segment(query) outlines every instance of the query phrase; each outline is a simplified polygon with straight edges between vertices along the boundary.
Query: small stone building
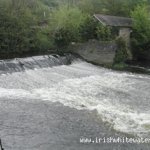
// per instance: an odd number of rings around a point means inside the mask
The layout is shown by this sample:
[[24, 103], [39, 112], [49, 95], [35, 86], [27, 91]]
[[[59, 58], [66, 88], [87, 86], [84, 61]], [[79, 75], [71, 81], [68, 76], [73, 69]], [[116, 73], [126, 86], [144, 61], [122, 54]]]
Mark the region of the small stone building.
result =
[[[115, 54], [116, 56], [117, 45], [115, 41], [106, 41], [89, 40], [88, 42], [82, 43], [77, 43], [68, 47], [68, 51], [72, 52], [79, 55], [86, 60], [95, 64], [102, 65], [112, 65], [114, 62]], [[123, 38], [128, 46], [130, 46], [130, 35], [132, 27], [132, 19], [130, 18], [121, 17], [104, 15], [99, 14], [95, 14], [94, 17], [101, 23], [106, 26], [114, 27], [118, 29], [118, 36]], [[128, 50], [127, 48], [127, 52], [130, 59], [132, 59], [132, 55], [129, 48]]]
[[130, 44], [130, 34], [132, 30], [131, 31], [132, 27], [132, 19], [130, 18], [123, 17], [113, 16], [98, 14], [94, 14], [94, 16], [98, 21], [104, 25], [114, 27], [118, 27], [119, 31], [119, 35], [118, 36], [123, 38], [125, 41], [128, 47]]

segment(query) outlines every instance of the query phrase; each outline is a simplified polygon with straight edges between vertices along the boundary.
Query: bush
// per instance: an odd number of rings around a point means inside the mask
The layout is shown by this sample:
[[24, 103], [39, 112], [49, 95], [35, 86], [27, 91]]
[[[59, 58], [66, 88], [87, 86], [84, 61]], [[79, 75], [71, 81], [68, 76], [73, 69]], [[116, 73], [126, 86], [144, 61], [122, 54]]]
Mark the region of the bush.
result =
[[69, 44], [73, 39], [72, 33], [68, 30], [63, 28], [62, 28], [58, 30], [54, 33], [54, 39], [55, 45], [59, 48], [68, 46]]
[[[22, 5], [22, 1], [20, 1], [19, 5], [15, 0], [15, 5], [12, 5], [8, 0], [6, 4], [2, 1], [0, 1], [0, 28], [0, 53], [1, 58], [5, 58], [23, 56], [23, 55], [28, 53], [28, 55], [32, 54], [33, 51], [37, 53], [40, 51], [44, 51], [48, 49], [51, 45], [49, 44], [51, 43], [49, 37], [48, 32], [46, 28], [42, 28], [38, 26], [38, 22], [35, 16], [33, 15], [31, 10], [26, 6]], [[28, 2], [31, 4], [32, 0]], [[14, 9], [17, 8], [19, 9]]]
[[49, 35], [50, 34], [45, 33], [45, 32], [41, 30], [36, 33], [35, 42], [35, 46], [32, 48], [39, 51], [46, 51], [53, 47], [53, 41]]
[[69, 7], [65, 5], [66, 6], [61, 6], [57, 9], [54, 10], [52, 14], [51, 28], [51, 32], [53, 33], [55, 41], [55, 43], [57, 47], [66, 46], [72, 41], [73, 42], [79, 41], [81, 40], [79, 30], [80, 26], [84, 23], [86, 16], [76, 7]]
[[96, 39], [97, 37], [97, 32], [96, 34], [98, 24], [98, 20], [97, 22], [93, 17], [94, 16], [88, 16], [85, 21], [84, 24], [83, 23], [80, 27], [79, 33], [80, 32], [81, 37], [82, 41], [88, 41], [90, 39]]
[[112, 37], [111, 28], [107, 26], [105, 26], [101, 24], [100, 23], [97, 27], [96, 34], [97, 34], [97, 38], [102, 41], [107, 41], [112, 39]]
[[114, 64], [125, 63], [125, 61], [126, 61], [128, 57], [126, 44], [124, 40], [122, 38], [118, 38], [116, 41], [117, 45], [117, 49], [116, 54], [114, 60]]
[[117, 63], [119, 64], [115, 64], [111, 67], [116, 70], [121, 70], [119, 71], [127, 69], [128, 65], [124, 63]]
[[141, 61], [148, 59], [150, 60], [150, 22], [148, 9], [146, 5], [140, 5], [136, 7], [134, 11], [132, 11], [131, 15], [134, 21], [133, 22], [133, 26], [132, 43], [133, 53], [134, 59], [139, 60], [143, 60]]

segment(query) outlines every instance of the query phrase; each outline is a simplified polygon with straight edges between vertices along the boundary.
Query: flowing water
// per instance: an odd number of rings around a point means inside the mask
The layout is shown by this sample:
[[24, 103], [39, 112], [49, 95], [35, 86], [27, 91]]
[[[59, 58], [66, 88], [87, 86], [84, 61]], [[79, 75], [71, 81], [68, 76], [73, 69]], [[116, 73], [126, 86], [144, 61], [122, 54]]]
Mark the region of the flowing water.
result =
[[37, 56], [39, 57], [26, 58], [3, 61], [0, 62], [0, 100], [4, 99], [27, 100], [36, 100], [55, 102], [59, 102], [64, 105], [73, 108], [81, 110], [87, 110], [89, 111], [96, 110], [96, 111], [103, 122], [107, 122], [111, 127], [113, 129], [120, 132], [142, 137], [148, 137], [150, 133], [150, 76], [146, 75], [128, 73], [118, 72], [107, 69], [93, 65], [79, 59], [75, 59], [74, 57], [70, 55], [62, 57], [56, 55], [50, 56]]

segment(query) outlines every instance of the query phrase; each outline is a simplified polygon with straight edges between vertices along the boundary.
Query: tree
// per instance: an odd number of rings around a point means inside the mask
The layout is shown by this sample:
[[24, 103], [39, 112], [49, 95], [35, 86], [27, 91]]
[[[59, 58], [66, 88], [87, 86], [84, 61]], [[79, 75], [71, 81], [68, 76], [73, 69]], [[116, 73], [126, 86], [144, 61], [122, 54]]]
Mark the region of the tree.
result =
[[133, 19], [133, 33], [132, 37], [133, 55], [136, 58], [134, 59], [142, 60], [146, 59], [150, 59], [150, 18], [149, 13], [147, 5], [143, 4], [145, 5], [140, 5], [136, 7], [134, 11], [132, 11], [131, 15]]
[[86, 41], [90, 39], [96, 39], [97, 37], [97, 28], [98, 24], [99, 24], [97, 20], [95, 20], [93, 16], [88, 16], [84, 22], [85, 23], [81, 25], [79, 29], [79, 30], [81, 37], [82, 41]]
[[[79, 41], [80, 39], [79, 29], [80, 27], [84, 22], [86, 18], [86, 16], [76, 7], [69, 7], [66, 5], [62, 5], [64, 6], [61, 6], [57, 9], [53, 11], [52, 15], [51, 24], [51, 30], [54, 35], [54, 39], [56, 39], [56, 41], [58, 41], [58, 37], [59, 37], [59, 42], [60, 40], [65, 41], [64, 44], [64, 45], [68, 45], [71, 41]], [[69, 39], [67, 41], [62, 38]], [[65, 36], [66, 34], [66, 38]]]
[[37, 1], [33, 0], [21, 0], [23, 1], [17, 0], [11, 0], [3, 1], [5, 0], [0, 0], [0, 53], [1, 58], [6, 58], [15, 56], [15, 57], [28, 53], [28, 54], [32, 54], [34, 52], [38, 53], [39, 51], [43, 50], [43, 51], [47, 49], [48, 50], [50, 45], [50, 41], [48, 33], [47, 28], [43, 28], [39, 26], [39, 22], [41, 21], [43, 16], [39, 17], [38, 13], [41, 12], [43, 13], [42, 8], [43, 10], [43, 6], [39, 5], [42, 7], [38, 8], [39, 4]]

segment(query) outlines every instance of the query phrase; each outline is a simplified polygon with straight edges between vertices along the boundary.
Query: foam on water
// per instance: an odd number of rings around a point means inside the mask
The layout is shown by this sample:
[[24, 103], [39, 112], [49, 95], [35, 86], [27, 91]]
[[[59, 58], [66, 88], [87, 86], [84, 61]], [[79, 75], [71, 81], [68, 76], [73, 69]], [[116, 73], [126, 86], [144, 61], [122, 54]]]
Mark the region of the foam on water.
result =
[[[90, 76], [92, 77], [87, 77], [79, 79], [72, 79], [63, 81], [53, 88], [47, 89], [37, 89], [33, 92], [35, 93], [44, 100], [49, 100], [53, 102], [57, 102], [58, 101], [64, 104], [64, 105], [79, 109], [97, 110], [99, 114], [103, 121], [108, 122], [112, 125], [114, 129], [122, 132], [134, 134], [139, 135], [139, 136], [150, 132], [150, 117], [149, 112], [145, 113], [141, 113], [126, 105], [120, 104], [117, 96], [115, 97], [107, 95], [107, 92], [105, 88], [111, 86], [111, 88], [115, 87], [116, 89], [116, 84], [121, 84], [121, 80], [116, 79], [111, 82], [112, 80], [111, 78], [104, 81], [103, 79], [103, 82], [100, 76]], [[126, 89], [123, 89], [122, 92], [126, 92]], [[101, 86], [104, 85], [106, 86]]]
[[102, 68], [83, 62], [76, 62], [69, 66], [64, 65], [51, 68], [38, 69], [34, 70], [27, 70], [24, 72], [19, 72], [0, 76], [0, 99], [6, 98], [9, 99], [29, 100], [32, 99], [44, 100], [54, 102], [59, 102], [67, 106], [72, 107], [78, 109], [97, 110], [100, 117], [104, 122], [108, 122], [111, 126], [115, 130], [140, 136], [145, 136], [150, 134], [150, 113], [149, 109], [150, 105], [150, 76], [132, 74], [128, 73], [120, 73]]

